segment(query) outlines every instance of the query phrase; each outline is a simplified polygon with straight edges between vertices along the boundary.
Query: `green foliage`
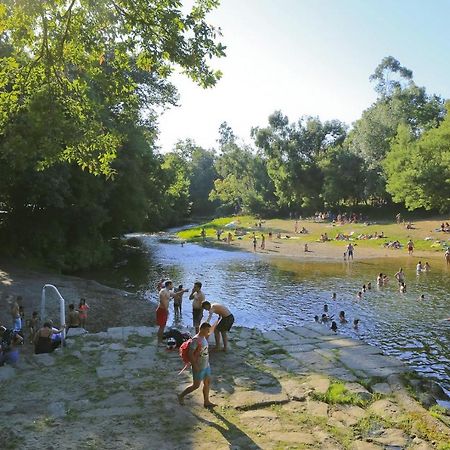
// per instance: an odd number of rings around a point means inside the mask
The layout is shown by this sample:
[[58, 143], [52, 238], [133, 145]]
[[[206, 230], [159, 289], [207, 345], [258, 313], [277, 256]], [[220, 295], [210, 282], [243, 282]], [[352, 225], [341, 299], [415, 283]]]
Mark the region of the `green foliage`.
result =
[[422, 207], [426, 209], [437, 209], [443, 212], [450, 208], [450, 117], [449, 113], [439, 127], [428, 131], [416, 140], [408, 126], [400, 126], [395, 140], [386, 158], [384, 165], [388, 180], [387, 189], [392, 195], [395, 202], [404, 202], [407, 208], [411, 210]]
[[265, 128], [256, 128], [252, 130], [256, 145], [263, 153], [267, 162], [267, 171], [274, 184], [276, 196], [280, 207], [285, 206], [289, 208], [310, 207], [320, 206], [321, 201], [319, 198], [321, 193], [323, 177], [318, 162], [330, 147], [341, 144], [346, 134], [346, 126], [339, 121], [321, 122], [318, 118], [308, 117], [301, 118], [297, 123], [289, 124], [289, 119], [280, 112], [276, 112], [269, 117], [269, 126]]
[[40, 152], [41, 168], [59, 161], [74, 163], [93, 173], [112, 174], [111, 165], [123, 141], [123, 136], [114, 125], [118, 123], [143, 121], [139, 111], [144, 108], [151, 113], [153, 106], [174, 102], [174, 90], [166, 80], [177, 66], [202, 87], [213, 86], [221, 74], [209, 68], [206, 59], [224, 56], [224, 46], [216, 41], [220, 32], [205, 22], [205, 15], [219, 3], [214, 0], [198, 0], [186, 15], [181, 11], [181, 2], [177, 0], [116, 0], [112, 2], [105, 0], [62, 0], [54, 1], [32, 0], [21, 2], [6, 0], [0, 11], [1, 60], [0, 69], [0, 133], [6, 133], [9, 125], [22, 111], [29, 111], [38, 97], [47, 96], [52, 98], [53, 113], [64, 118], [60, 134], [46, 133], [45, 152]]
[[314, 397], [321, 401], [325, 402], [329, 404], [348, 404], [360, 406], [364, 406], [368, 403], [356, 394], [350, 392], [346, 389], [344, 384], [340, 382], [332, 382], [329, 387], [325, 394], [314, 394]]

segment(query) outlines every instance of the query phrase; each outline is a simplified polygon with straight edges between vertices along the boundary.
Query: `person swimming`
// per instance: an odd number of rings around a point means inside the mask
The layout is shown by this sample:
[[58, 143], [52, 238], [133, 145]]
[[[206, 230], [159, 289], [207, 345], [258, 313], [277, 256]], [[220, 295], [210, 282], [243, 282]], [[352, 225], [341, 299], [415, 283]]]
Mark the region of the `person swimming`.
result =
[[334, 291], [332, 295], [332, 300], [335, 301], [336, 301], [337, 297], [337, 295]]
[[362, 299], [362, 292], [360, 291], [358, 292], [356, 297], [358, 298], [356, 299]]
[[319, 323], [319, 317], [320, 316], [316, 315], [314, 317], [315, 322], [318, 323]]
[[336, 333], [338, 328], [336, 322], [334, 321], [332, 321], [331, 326], [331, 330]]
[[323, 308], [323, 311], [326, 313], [328, 313], [328, 306], [326, 303]]
[[359, 324], [360, 320], [361, 319], [354, 319], [353, 322], [353, 327], [354, 329], [358, 329]]
[[423, 293], [419, 298], [419, 300], [425, 300], [425, 296]]
[[366, 286], [364, 283], [362, 287], [362, 292], [365, 293], [366, 291]]
[[377, 284], [378, 286], [382, 286], [383, 284], [383, 273], [379, 273], [379, 274], [377, 278]]
[[345, 317], [345, 311], [340, 311], [339, 316], [339, 321], [342, 323], [346, 323], [348, 322]]
[[368, 282], [367, 286], [367, 290], [371, 290], [372, 289], [371, 282]]

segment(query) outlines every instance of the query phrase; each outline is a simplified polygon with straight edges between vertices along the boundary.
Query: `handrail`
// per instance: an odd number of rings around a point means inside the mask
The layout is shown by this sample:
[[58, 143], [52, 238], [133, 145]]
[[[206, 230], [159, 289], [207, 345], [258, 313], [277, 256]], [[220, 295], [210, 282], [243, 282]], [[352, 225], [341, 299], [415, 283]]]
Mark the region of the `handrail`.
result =
[[63, 330], [61, 334], [62, 336], [62, 344], [63, 346], [66, 334], [65, 325], [65, 303], [64, 299], [57, 288], [53, 285], [49, 284], [45, 284], [42, 289], [41, 302], [41, 319], [44, 319], [45, 314], [46, 296], [46, 289], [51, 288], [57, 295], [59, 299], [60, 303], [60, 323]]

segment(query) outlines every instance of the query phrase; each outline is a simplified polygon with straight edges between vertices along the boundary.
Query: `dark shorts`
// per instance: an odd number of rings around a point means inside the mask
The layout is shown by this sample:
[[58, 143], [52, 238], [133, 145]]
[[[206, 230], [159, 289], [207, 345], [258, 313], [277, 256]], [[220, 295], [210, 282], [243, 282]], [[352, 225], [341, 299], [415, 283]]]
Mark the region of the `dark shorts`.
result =
[[234, 322], [234, 318], [233, 314], [230, 314], [230, 315], [226, 317], [222, 317], [219, 321], [216, 327], [217, 330], [221, 332], [225, 332], [230, 331], [231, 328]]
[[195, 327], [200, 326], [201, 321], [203, 316], [203, 310], [202, 308], [200, 309], [193, 309], [193, 326]]

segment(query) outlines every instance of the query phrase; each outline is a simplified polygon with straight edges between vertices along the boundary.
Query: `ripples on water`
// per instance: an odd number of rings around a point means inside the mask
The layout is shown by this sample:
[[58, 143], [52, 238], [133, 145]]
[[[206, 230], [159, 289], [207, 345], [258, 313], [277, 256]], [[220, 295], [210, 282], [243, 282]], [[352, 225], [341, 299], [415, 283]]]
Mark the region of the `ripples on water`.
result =
[[[415, 268], [418, 258], [384, 259], [348, 263], [340, 262], [298, 262], [285, 259], [265, 260], [251, 253], [227, 251], [190, 244], [181, 245], [158, 242], [157, 238], [143, 235], [142, 239], [149, 259], [150, 270], [144, 293], [148, 298], [157, 299], [155, 287], [157, 280], [163, 276], [168, 276], [173, 279], [175, 285], [181, 284], [190, 289], [195, 280], [202, 281], [207, 300], [227, 304], [236, 317], [236, 324], [266, 330], [314, 321], [314, 315], [322, 315], [324, 303], [329, 305], [329, 313], [337, 318], [339, 311], [344, 310], [349, 324], [342, 325], [337, 321], [340, 333], [366, 341], [403, 360], [417, 371], [440, 381], [446, 389], [450, 391], [450, 323], [442, 320], [450, 316], [449, 295], [450, 291], [449, 270], [441, 260], [431, 261], [432, 272], [416, 275]], [[408, 292], [400, 295], [394, 275], [401, 264], [405, 269]], [[192, 317], [189, 299], [184, 295], [182, 324], [191, 326]], [[380, 288], [376, 287], [376, 277], [380, 271], [389, 275], [390, 281], [386, 287]], [[356, 293], [368, 281], [372, 282], [372, 290], [367, 292], [361, 301], [356, 300]], [[361, 320], [359, 330], [354, 330], [352, 324], [354, 317]], [[332, 300], [332, 292], [337, 292], [337, 301]], [[418, 300], [421, 294], [425, 294], [425, 301]], [[169, 322], [173, 320], [172, 313]]]

